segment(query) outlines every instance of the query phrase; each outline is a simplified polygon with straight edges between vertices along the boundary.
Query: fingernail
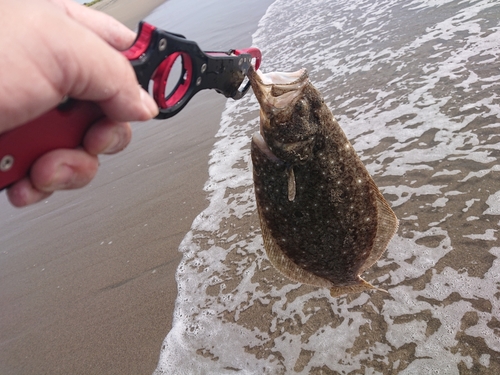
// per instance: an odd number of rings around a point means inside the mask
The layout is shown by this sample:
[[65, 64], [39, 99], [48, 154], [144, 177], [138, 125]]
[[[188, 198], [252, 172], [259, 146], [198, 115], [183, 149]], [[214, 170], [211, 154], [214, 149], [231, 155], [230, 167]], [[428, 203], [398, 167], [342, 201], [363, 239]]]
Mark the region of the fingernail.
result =
[[73, 182], [75, 177], [75, 173], [72, 168], [65, 164], [61, 164], [57, 169], [49, 185], [47, 186], [46, 191], [50, 191], [59, 190], [67, 188], [71, 186]]
[[115, 127], [115, 128], [113, 132], [113, 138], [110, 142], [108, 146], [101, 152], [104, 154], [113, 154], [118, 152], [124, 149], [128, 144], [129, 137], [127, 137], [127, 135], [125, 131], [122, 127]]
[[113, 139], [109, 144], [102, 152], [104, 154], [112, 154], [121, 150], [124, 147], [121, 147], [121, 138], [119, 135], [119, 134], [114, 133], [113, 135]]
[[142, 103], [144, 107], [150, 115], [151, 117], [155, 117], [159, 112], [158, 106], [154, 100], [143, 88], [139, 86], [140, 88], [140, 96]]

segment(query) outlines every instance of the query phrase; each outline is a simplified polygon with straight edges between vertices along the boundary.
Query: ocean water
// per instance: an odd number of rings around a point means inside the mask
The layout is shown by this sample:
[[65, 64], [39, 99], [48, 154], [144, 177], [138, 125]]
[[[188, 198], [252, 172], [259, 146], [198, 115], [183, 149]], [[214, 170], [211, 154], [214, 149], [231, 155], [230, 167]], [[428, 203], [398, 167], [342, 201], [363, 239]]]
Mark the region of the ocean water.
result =
[[366, 280], [387, 291], [331, 298], [327, 290], [293, 283], [274, 270], [265, 255], [255, 205], [249, 157], [250, 136], [258, 129], [258, 104], [253, 95], [226, 104], [208, 169], [210, 176], [204, 187], [209, 195], [209, 206], [197, 216], [179, 248], [184, 257], [177, 271], [178, 295], [172, 329], [165, 339], [156, 374], [500, 374], [500, 38], [500, 2], [489, 0], [466, 1], [452, 0], [278, 0], [269, 7], [252, 40], [263, 51], [262, 71], [292, 71], [306, 66], [312, 82], [318, 88], [400, 220], [400, 228], [379, 262], [364, 274]]

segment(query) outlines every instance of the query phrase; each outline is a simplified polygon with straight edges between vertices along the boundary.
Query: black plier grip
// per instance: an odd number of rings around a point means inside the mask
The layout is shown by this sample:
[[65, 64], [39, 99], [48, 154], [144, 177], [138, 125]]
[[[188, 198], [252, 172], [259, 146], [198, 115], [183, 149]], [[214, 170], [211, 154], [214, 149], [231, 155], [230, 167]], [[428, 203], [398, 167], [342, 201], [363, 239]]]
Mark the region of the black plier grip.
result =
[[[205, 89], [213, 89], [229, 98], [240, 99], [250, 88], [249, 82], [242, 86], [244, 80], [250, 66], [254, 65], [257, 70], [260, 65], [262, 53], [256, 48], [251, 48], [240, 50], [231, 50], [227, 52], [203, 52], [196, 43], [187, 39], [181, 35], [168, 32], [157, 28], [145, 22], [141, 22], [136, 40], [131, 48], [124, 52], [134, 68], [139, 83], [147, 91], [151, 91], [149, 86], [152, 82], [152, 94], [161, 111], [156, 118], [168, 118], [178, 113], [198, 91]], [[166, 87], [173, 65], [179, 58], [182, 63], [182, 71], [174, 88], [166, 96]]]

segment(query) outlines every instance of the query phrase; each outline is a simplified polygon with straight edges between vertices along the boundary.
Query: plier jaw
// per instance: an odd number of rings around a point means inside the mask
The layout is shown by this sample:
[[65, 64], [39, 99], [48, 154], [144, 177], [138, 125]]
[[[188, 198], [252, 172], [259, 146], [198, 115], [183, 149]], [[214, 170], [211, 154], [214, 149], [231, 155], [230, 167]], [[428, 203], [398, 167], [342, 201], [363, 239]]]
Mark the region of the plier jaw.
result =
[[[243, 85], [248, 69], [253, 65], [257, 70], [260, 65], [261, 59], [261, 52], [256, 48], [251, 48], [239, 50], [230, 50], [226, 52], [203, 52], [194, 41], [187, 40], [184, 36], [159, 29], [142, 21], [139, 25], [138, 35], [133, 45], [123, 53], [130, 61], [134, 69], [140, 85], [147, 91], [151, 92], [159, 108], [159, 113], [157, 118], [162, 119], [172, 117], [180, 111], [198, 91], [205, 89], [213, 89], [229, 98], [238, 99], [244, 96], [250, 87], [249, 81]], [[173, 90], [166, 94], [167, 83], [174, 64], [179, 58], [181, 61], [182, 71]]]

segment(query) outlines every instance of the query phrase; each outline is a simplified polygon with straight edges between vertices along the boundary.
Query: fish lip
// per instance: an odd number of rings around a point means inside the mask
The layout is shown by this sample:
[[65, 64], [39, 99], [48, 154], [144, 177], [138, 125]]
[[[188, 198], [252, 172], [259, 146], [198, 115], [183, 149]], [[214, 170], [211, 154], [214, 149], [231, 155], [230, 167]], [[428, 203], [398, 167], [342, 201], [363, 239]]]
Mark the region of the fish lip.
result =
[[301, 94], [303, 87], [308, 83], [308, 74], [306, 69], [304, 68], [294, 72], [280, 72], [262, 73], [260, 70], [256, 71], [252, 67], [248, 73], [248, 77], [254, 92], [261, 106], [266, 113], [273, 113], [277, 110], [283, 109], [291, 103]]
[[294, 72], [276, 72], [264, 73], [259, 70], [258, 71], [254, 71], [256, 75], [256, 79], [263, 85], [269, 86], [273, 85], [278, 86], [294, 86], [295, 89], [299, 86], [303, 84], [308, 77], [307, 70], [303, 68], [299, 70]]

